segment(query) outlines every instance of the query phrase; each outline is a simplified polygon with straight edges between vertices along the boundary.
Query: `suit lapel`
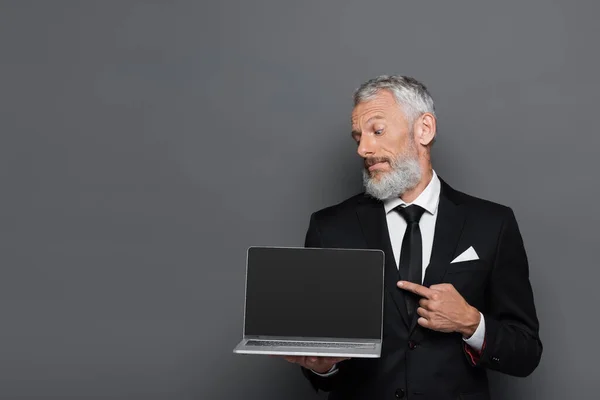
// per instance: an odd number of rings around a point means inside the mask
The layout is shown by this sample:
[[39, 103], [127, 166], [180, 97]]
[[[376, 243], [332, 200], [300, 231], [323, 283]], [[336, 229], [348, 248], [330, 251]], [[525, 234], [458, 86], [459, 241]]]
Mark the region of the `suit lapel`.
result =
[[[450, 186], [440, 179], [441, 183], [441, 191], [435, 228], [431, 258], [424, 277], [423, 286], [429, 287], [429, 286], [440, 283], [445, 274], [447, 268], [452, 260], [462, 232], [466, 216], [465, 209], [460, 203], [457, 198], [456, 193]], [[410, 332], [412, 332], [417, 324], [418, 314], [416, 314], [410, 324]]]
[[406, 309], [403, 292], [395, 285], [398, 280], [398, 271], [390, 241], [385, 211], [382, 203], [374, 199], [365, 197], [357, 210], [357, 214], [364, 238], [370, 248], [383, 250], [385, 254], [385, 286], [393, 300], [396, 307], [407, 327], [409, 326], [409, 321]]

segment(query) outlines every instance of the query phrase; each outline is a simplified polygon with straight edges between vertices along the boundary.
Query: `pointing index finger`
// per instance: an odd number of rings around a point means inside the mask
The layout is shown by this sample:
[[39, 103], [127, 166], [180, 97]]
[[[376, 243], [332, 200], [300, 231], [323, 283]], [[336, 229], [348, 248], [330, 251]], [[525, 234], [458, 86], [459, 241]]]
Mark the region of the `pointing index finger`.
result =
[[429, 299], [430, 297], [435, 291], [431, 289], [421, 285], [412, 282], [404, 281], [399, 281], [397, 284], [398, 287], [404, 290], [406, 290], [416, 294], [422, 297]]

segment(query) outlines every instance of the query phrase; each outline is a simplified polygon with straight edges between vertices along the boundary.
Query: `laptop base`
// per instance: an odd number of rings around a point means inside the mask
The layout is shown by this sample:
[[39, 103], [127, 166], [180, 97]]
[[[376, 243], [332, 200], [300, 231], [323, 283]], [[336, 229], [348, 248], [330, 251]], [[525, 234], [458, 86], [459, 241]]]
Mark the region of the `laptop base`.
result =
[[[326, 340], [311, 341], [303, 340], [275, 339], [272, 338], [268, 339], [244, 339], [234, 348], [233, 352], [237, 354], [281, 355], [300, 356], [333, 357], [364, 358], [379, 358], [381, 355], [381, 344], [377, 341], [367, 342], [359, 341], [341, 340], [337, 339], [328, 341]], [[277, 345], [269, 345], [274, 341]], [[298, 346], [299, 341], [302, 345]]]

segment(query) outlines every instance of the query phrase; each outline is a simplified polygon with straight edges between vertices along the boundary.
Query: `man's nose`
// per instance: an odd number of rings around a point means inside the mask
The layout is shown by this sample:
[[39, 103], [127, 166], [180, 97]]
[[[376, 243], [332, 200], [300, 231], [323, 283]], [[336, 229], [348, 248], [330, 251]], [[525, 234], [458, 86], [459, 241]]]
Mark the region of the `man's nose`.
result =
[[359, 155], [363, 158], [369, 157], [374, 155], [376, 146], [375, 139], [370, 135], [362, 135], [360, 141], [357, 151]]

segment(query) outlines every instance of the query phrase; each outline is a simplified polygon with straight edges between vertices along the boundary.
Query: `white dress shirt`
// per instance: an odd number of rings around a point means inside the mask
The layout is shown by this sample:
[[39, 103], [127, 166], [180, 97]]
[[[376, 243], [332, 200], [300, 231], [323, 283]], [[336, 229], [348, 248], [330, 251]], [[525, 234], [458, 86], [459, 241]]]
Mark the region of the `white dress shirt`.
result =
[[434, 170], [432, 179], [420, 195], [411, 203], [406, 203], [400, 197], [389, 199], [384, 202], [384, 211], [385, 209], [389, 236], [395, 260], [396, 266], [399, 266], [401, 248], [407, 225], [405, 219], [394, 209], [399, 206], [417, 205], [421, 207], [425, 210], [419, 222], [419, 226], [422, 238], [422, 272], [421, 283], [423, 282], [426, 270], [429, 264], [432, 250], [435, 227], [438, 213], [437, 213], [441, 188], [441, 183]]
[[[427, 186], [413, 202], [409, 203], [404, 202], [401, 198], [394, 198], [384, 201], [384, 209], [386, 213], [386, 217], [391, 245], [394, 255], [396, 266], [398, 268], [402, 243], [407, 225], [405, 220], [394, 208], [401, 206], [417, 205], [425, 209], [419, 223], [422, 239], [422, 272], [421, 283], [423, 282], [428, 264], [429, 266], [432, 251], [435, 227], [438, 213], [438, 208], [441, 189], [441, 183], [434, 170], [433, 175], [431, 180]], [[481, 320], [474, 334], [468, 339], [462, 338], [469, 346], [478, 351], [482, 349], [485, 336], [485, 321], [483, 316], [480, 312]], [[335, 364], [330, 371], [324, 374], [315, 373], [322, 376], [329, 376], [337, 371]]]

